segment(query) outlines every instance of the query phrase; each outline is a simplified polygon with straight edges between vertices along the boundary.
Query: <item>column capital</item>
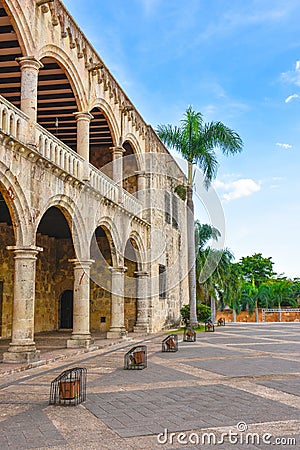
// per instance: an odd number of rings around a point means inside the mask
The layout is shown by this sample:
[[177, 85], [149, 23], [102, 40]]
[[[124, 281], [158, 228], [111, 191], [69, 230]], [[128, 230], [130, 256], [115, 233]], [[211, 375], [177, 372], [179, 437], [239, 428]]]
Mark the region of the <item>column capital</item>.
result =
[[15, 258], [25, 258], [23, 259], [30, 258], [30, 257], [36, 259], [36, 255], [44, 250], [42, 249], [44, 248], [35, 246], [31, 245], [33, 246], [19, 246], [21, 247], [15, 246], [7, 246], [6, 249], [15, 253]]
[[109, 149], [113, 154], [115, 156], [121, 156], [127, 151], [121, 146], [117, 146], [113, 147], [109, 147]]
[[87, 121], [89, 123], [94, 117], [93, 115], [88, 112], [74, 112], [73, 114], [77, 122], [80, 121]]
[[91, 265], [96, 261], [91, 259], [86, 260], [72, 259], [68, 259], [68, 263], [69, 262], [73, 263], [75, 269], [76, 268], [88, 269], [92, 266]]
[[38, 71], [40, 69], [44, 67], [44, 65], [38, 60], [33, 56], [23, 56], [25, 57], [20, 57], [16, 58], [16, 60], [19, 64], [21, 68], [21, 70], [27, 68], [33, 69]]
[[136, 271], [135, 270], [134, 275], [139, 278], [146, 277], [144, 278], [149, 277], [149, 272], [145, 271]]
[[116, 273], [122, 274], [125, 273], [127, 271], [127, 267], [123, 266], [118, 266], [116, 267], [109, 267], [109, 270], [113, 273], [111, 274]]

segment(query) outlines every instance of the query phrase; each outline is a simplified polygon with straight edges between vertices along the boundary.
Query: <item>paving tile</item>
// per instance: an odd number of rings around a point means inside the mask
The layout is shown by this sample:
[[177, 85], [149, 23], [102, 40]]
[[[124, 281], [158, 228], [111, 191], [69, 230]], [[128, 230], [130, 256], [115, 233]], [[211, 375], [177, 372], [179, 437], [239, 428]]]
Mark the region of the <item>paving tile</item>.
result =
[[[300, 355], [300, 342], [298, 343], [290, 343], [292, 344], [284, 343], [271, 343], [267, 342], [263, 344], [251, 345], [251, 344], [244, 346], [240, 346], [241, 349], [245, 351], [248, 349], [254, 350], [258, 352], [269, 352], [275, 354], [275, 355], [279, 353], [287, 353], [295, 355], [296, 354]], [[239, 345], [235, 341], [232, 345], [235, 347], [239, 347]]]
[[[294, 395], [299, 396], [300, 392], [300, 377], [298, 378], [289, 378], [287, 381], [286, 379], [280, 380], [276, 380], [256, 381], [257, 385], [258, 384], [278, 390], [284, 392]], [[299, 406], [300, 404], [300, 398], [299, 400]]]
[[[44, 413], [42, 407], [33, 407], [27, 411], [16, 415], [0, 422], [1, 441], [4, 437], [7, 440], [8, 446], [15, 445], [14, 449], [29, 448], [33, 448], [57, 445], [57, 443], [64, 445], [67, 443], [57, 430], [53, 424]], [[19, 424], [16, 428], [15, 421]], [[37, 420], [32, 420], [33, 416]], [[2, 446], [0, 446], [1, 450], [2, 450]]]
[[[148, 400], [134, 406], [143, 413], [148, 413], [150, 423], [153, 422], [161, 423], [162, 429], [167, 428], [166, 420], [173, 424], [172, 430], [180, 430], [182, 431], [192, 429], [195, 424], [203, 415], [211, 420], [210, 426], [216, 426], [235, 425], [242, 418], [247, 423], [255, 418], [255, 421], [264, 420], [272, 410], [273, 420], [283, 420], [287, 417], [296, 419], [299, 418], [299, 411], [295, 408], [284, 405], [268, 399], [263, 399], [259, 398], [261, 405], [258, 411], [256, 404], [257, 396], [246, 392], [241, 393], [239, 390], [226, 386], [220, 385], [213, 385], [213, 392], [218, 395], [214, 399], [211, 395], [211, 387], [204, 386], [200, 386], [196, 389], [187, 387], [181, 388], [174, 388], [152, 389], [148, 390]], [[186, 411], [186, 418], [184, 424], [180, 419], [177, 427], [177, 419], [172, 413], [173, 409], [180, 407], [177, 401], [170, 398], [168, 393], [179, 390], [184, 394], [187, 408]], [[110, 401], [114, 400], [115, 393], [91, 395], [93, 402], [87, 401], [86, 406], [94, 415], [99, 414], [99, 410], [93, 410], [93, 404], [105, 402], [109, 395]], [[97, 416], [116, 431], [122, 436], [122, 432], [118, 422], [115, 423], [116, 414], [109, 419], [101, 414]], [[154, 403], [157, 397], [156, 410], [146, 408], [148, 402]], [[135, 420], [129, 418], [127, 424], [129, 428], [133, 428]], [[241, 394], [244, 399], [243, 404], [237, 400]], [[160, 401], [160, 398], [167, 399], [164, 403]], [[224, 412], [224, 405], [226, 405], [226, 415]], [[124, 414], [126, 414], [126, 407], [124, 407]], [[118, 393], [118, 397], [123, 394]]]
[[240, 359], [224, 359], [220, 361], [201, 360], [195, 361], [187, 361], [186, 364], [223, 375], [229, 377], [256, 376], [271, 375], [300, 373], [300, 367], [298, 362], [269, 356], [262, 356], [260, 357], [247, 357]]

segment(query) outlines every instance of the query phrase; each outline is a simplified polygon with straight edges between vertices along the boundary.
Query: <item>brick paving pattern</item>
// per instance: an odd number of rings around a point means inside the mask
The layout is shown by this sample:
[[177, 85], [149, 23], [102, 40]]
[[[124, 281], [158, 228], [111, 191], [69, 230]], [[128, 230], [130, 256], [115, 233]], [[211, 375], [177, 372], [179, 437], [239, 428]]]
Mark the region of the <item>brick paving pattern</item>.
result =
[[[121, 450], [166, 448], [175, 450], [200, 448], [205, 450], [216, 448], [227, 450], [246, 449], [300, 449], [300, 402], [299, 398], [300, 378], [300, 352], [299, 348], [300, 324], [246, 324], [217, 327], [215, 333], [199, 333], [195, 343], [183, 343], [180, 335], [178, 353], [161, 353], [161, 342], [165, 335], [161, 334], [133, 337], [131, 341], [116, 342], [113, 346], [101, 348], [89, 353], [66, 351], [62, 348], [55, 348], [55, 339], [52, 335], [51, 356], [45, 348], [42, 365], [23, 371], [23, 367], [0, 364], [0, 450], [36, 449], [43, 450], [52, 449], [97, 450], [116, 449]], [[48, 406], [50, 382], [64, 370], [75, 366], [88, 368], [87, 401], [75, 407]], [[148, 346], [148, 368], [136, 371], [123, 369], [124, 353], [138, 342]], [[266, 433], [270, 433], [272, 445], [255, 441], [249, 445], [242, 441], [246, 433], [257, 433], [260, 439]], [[228, 433], [223, 444], [195, 443], [195, 435], [201, 437], [206, 433], [211, 434], [220, 440], [223, 433]], [[229, 432], [238, 432], [237, 426], [240, 422], [247, 427], [245, 433], [239, 432], [237, 443], [232, 443], [227, 436]], [[159, 443], [157, 436], [167, 428], [167, 443]], [[183, 437], [180, 432], [192, 440], [185, 443], [179, 442]], [[275, 445], [275, 438], [286, 439], [279, 445]], [[292, 438], [296, 443], [287, 443]]]

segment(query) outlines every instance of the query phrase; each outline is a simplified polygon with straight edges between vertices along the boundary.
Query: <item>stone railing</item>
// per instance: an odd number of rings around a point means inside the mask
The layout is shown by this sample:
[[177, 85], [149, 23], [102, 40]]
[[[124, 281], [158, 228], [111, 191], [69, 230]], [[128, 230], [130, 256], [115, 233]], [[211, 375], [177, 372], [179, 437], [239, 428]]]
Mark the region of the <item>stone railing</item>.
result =
[[0, 130], [4, 131], [7, 134], [20, 140], [24, 140], [29, 119], [28, 116], [21, 111], [16, 107], [9, 102], [3, 97], [0, 94]]
[[[48, 131], [38, 124], [35, 124], [37, 148], [30, 146], [31, 154], [35, 152], [47, 161], [53, 164], [72, 177], [81, 181], [83, 178], [86, 162], [83, 158]], [[95, 167], [89, 164], [90, 186], [102, 196], [119, 205], [131, 214], [136, 215], [141, 211], [141, 202], [127, 191], [122, 188], [122, 202], [119, 203], [119, 188], [114, 181]], [[24, 113], [0, 96], [0, 130], [6, 134], [19, 141], [26, 147], [26, 137], [30, 131], [29, 118]]]
[[36, 141], [38, 144], [38, 151], [44, 158], [49, 160], [56, 165], [61, 169], [69, 174], [74, 177], [81, 179], [83, 171], [84, 159], [53, 135], [42, 127], [36, 123]]
[[90, 164], [89, 166], [90, 172], [90, 184], [92, 188], [101, 193], [102, 195], [115, 203], [119, 202], [118, 201], [118, 186], [107, 176], [95, 167]]
[[141, 217], [143, 208], [142, 207], [142, 202], [139, 200], [133, 195], [129, 193], [125, 190], [123, 188], [123, 197], [122, 206], [123, 206], [125, 210], [130, 211], [133, 215]]

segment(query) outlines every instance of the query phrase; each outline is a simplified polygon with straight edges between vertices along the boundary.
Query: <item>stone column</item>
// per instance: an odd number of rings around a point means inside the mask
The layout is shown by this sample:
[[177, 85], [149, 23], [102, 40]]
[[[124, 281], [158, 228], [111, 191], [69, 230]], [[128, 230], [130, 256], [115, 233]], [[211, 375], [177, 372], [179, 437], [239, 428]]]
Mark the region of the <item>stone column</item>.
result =
[[74, 260], [69, 260], [69, 262], [73, 262], [74, 266], [74, 281], [73, 304], [73, 330], [71, 338], [67, 340], [67, 348], [78, 348], [82, 347], [89, 348], [93, 342], [90, 332], [90, 267], [94, 261], [92, 260], [80, 261], [76, 259]]
[[8, 250], [13, 250], [15, 262], [14, 283], [13, 315], [12, 328], [12, 339], [8, 351], [3, 356], [3, 361], [15, 363], [26, 362], [30, 363], [39, 360], [39, 352], [36, 348], [34, 340], [34, 314], [35, 292], [36, 256], [42, 248], [31, 246], [29, 247], [7, 247]]
[[110, 149], [112, 153], [112, 165], [113, 163], [112, 177], [113, 179], [119, 187], [119, 199], [117, 199], [121, 202], [122, 201], [123, 183], [123, 154], [126, 150], [121, 146], [116, 146], [118, 147], [111, 147]]
[[16, 58], [16, 60], [19, 64], [21, 69], [21, 103], [20, 108], [24, 113], [28, 115], [30, 119], [28, 139], [28, 144], [36, 146], [35, 131], [35, 124], [37, 120], [37, 97], [38, 77], [39, 69], [43, 67], [43, 64], [32, 56], [27, 56]]
[[137, 193], [139, 200], [144, 201], [147, 187], [147, 175], [145, 171], [136, 171], [135, 173], [137, 176]]
[[149, 186], [150, 174], [144, 171], [136, 171], [135, 173], [137, 176], [137, 184], [138, 188], [137, 195], [138, 199], [142, 202], [142, 218], [145, 220], [149, 221], [150, 219], [150, 191]]
[[148, 297], [147, 299], [148, 289], [148, 284], [149, 276], [148, 272], [135, 272], [137, 279], [137, 321], [134, 327], [134, 332], [144, 332], [148, 333], [149, 331], [148, 303]]
[[111, 280], [111, 323], [109, 331], [107, 333], [107, 338], [116, 338], [125, 337], [127, 333], [125, 329], [124, 314], [124, 274], [127, 269], [126, 267], [110, 267], [112, 279]]
[[77, 152], [80, 156], [84, 158], [85, 162], [82, 176], [83, 180], [88, 181], [89, 179], [89, 130], [90, 122], [93, 117], [89, 112], [75, 112], [74, 115], [77, 122]]

